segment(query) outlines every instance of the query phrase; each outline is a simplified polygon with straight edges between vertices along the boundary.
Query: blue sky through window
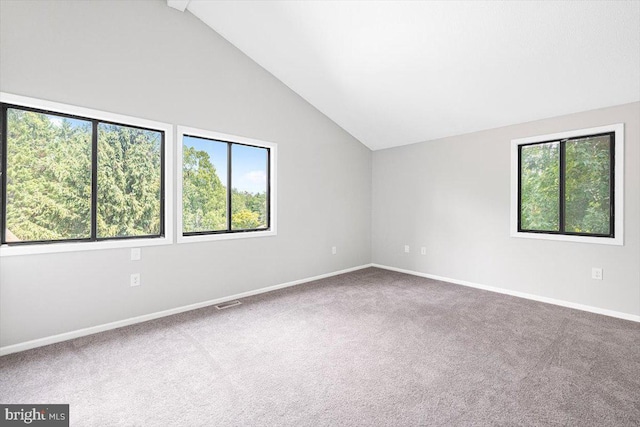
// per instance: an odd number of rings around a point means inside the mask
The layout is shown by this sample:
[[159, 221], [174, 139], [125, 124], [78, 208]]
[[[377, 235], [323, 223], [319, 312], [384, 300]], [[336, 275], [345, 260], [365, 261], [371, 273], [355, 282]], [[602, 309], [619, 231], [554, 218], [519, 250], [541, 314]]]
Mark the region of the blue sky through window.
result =
[[267, 179], [266, 173], [267, 167], [267, 149], [258, 147], [254, 147], [234, 144], [232, 147], [232, 183], [233, 187], [241, 191], [247, 191], [251, 193], [262, 193], [266, 191]]
[[91, 129], [91, 122], [86, 120], [82, 120], [73, 118], [54, 115], [44, 114], [44, 116], [48, 119], [50, 123], [56, 127], [61, 127], [64, 121], [69, 123], [72, 128], [85, 128], [89, 130]]
[[227, 144], [217, 141], [206, 139], [193, 137], [184, 135], [183, 143], [185, 146], [192, 147], [198, 151], [205, 151], [209, 156], [211, 162], [215, 168], [218, 176], [222, 184], [226, 187], [227, 185]]
[[[241, 191], [247, 191], [253, 193], [262, 193], [266, 191], [267, 181], [267, 149], [263, 148], [234, 144], [232, 150], [232, 175], [233, 187]], [[205, 151], [209, 156], [211, 162], [214, 166], [221, 182], [225, 186], [227, 186], [227, 143], [213, 140], [189, 136], [185, 135], [183, 141], [184, 145], [200, 151]]]

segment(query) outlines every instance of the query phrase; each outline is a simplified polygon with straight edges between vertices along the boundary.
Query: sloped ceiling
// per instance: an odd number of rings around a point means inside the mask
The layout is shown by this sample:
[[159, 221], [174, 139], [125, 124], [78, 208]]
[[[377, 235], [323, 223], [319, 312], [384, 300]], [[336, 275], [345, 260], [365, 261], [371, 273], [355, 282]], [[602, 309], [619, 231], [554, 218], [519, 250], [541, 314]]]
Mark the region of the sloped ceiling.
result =
[[192, 13], [368, 147], [375, 150], [631, 102], [640, 101], [640, 1], [548, 1], [534, 2], [460, 1], [235, 1], [169, 0], [169, 5]]

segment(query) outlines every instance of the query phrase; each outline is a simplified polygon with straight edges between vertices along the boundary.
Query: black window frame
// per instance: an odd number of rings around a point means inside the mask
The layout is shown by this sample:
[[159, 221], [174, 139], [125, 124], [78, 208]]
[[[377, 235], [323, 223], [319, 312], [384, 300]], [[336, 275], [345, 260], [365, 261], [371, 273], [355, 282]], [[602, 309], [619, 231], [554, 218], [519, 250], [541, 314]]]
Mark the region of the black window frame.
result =
[[[194, 133], [185, 132], [181, 134], [182, 138], [180, 142], [180, 150], [184, 150], [184, 138], [188, 137], [215, 142], [227, 144], [227, 186], [226, 223], [226, 230], [212, 230], [184, 232], [184, 221], [182, 225], [183, 230], [177, 230], [183, 237], [198, 236], [217, 235], [271, 231], [272, 224], [271, 219], [271, 161], [272, 152], [271, 147], [266, 146], [256, 145], [229, 140], [207, 137]], [[267, 178], [266, 195], [266, 215], [267, 227], [248, 229], [232, 229], [232, 145], [237, 145], [263, 149], [267, 150], [266, 173]], [[181, 193], [181, 199], [177, 202], [182, 204], [185, 196]], [[182, 162], [179, 166], [182, 171], [184, 166], [184, 158], [182, 158]], [[184, 217], [184, 210], [182, 210], [182, 214]], [[182, 181], [185, 177], [182, 175]]]
[[[3, 101], [0, 105], [0, 144], [1, 168], [0, 192], [1, 200], [0, 207], [1, 211], [0, 226], [0, 246], [10, 246], [47, 245], [51, 244], [80, 242], [81, 243], [130, 240], [164, 238], [166, 227], [166, 211], [165, 195], [166, 162], [165, 149], [166, 139], [165, 130], [145, 127], [137, 125], [83, 116], [46, 109], [31, 107]], [[84, 238], [49, 240], [39, 240], [10, 242], [6, 242], [7, 182], [7, 122], [9, 109], [13, 109], [91, 122], [92, 126], [91, 133], [91, 178], [90, 237]], [[160, 225], [158, 234], [149, 235], [97, 237], [98, 167], [98, 124], [113, 125], [161, 133], [160, 150]]]
[[[615, 238], [615, 168], [615, 154], [616, 150], [615, 131], [608, 131], [594, 134], [587, 134], [565, 138], [547, 140], [521, 144], [518, 144], [517, 165], [518, 176], [517, 191], [517, 231], [520, 233], [528, 233], [573, 236], [608, 238]], [[575, 140], [579, 140], [589, 138], [601, 137], [604, 136], [609, 136], [610, 140], [609, 151], [610, 170], [609, 191], [610, 196], [609, 205], [609, 233], [603, 234], [597, 233], [570, 232], [565, 230], [565, 222], [566, 200], [565, 194], [566, 180], [566, 173], [565, 169], [566, 163], [566, 142]], [[522, 212], [522, 147], [547, 144], [552, 143], [559, 143], [559, 165], [558, 218], [559, 230], [536, 230], [524, 229], [521, 222]]]

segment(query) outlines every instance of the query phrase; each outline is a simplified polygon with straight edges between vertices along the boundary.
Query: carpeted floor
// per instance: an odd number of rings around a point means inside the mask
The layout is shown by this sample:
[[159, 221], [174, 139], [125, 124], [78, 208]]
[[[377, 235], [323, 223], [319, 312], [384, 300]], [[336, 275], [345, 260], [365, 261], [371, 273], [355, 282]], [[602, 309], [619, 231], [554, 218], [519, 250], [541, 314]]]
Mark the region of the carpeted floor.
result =
[[374, 268], [367, 269], [245, 299], [242, 305], [221, 311], [211, 307], [0, 358], [0, 403], [70, 403], [72, 426], [481, 426], [502, 425], [640, 426], [640, 324]]

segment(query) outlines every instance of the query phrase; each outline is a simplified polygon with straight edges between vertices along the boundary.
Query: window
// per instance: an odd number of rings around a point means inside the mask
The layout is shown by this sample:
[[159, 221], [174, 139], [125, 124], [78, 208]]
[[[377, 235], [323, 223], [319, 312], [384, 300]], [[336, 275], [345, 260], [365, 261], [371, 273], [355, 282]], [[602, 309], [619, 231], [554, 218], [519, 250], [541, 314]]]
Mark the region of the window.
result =
[[[1, 201], [0, 232], [2, 255], [48, 252], [171, 243], [166, 232], [167, 222], [165, 195], [167, 191], [165, 166], [168, 140], [172, 126], [143, 120], [6, 94], [2, 94], [0, 107], [1, 151]], [[123, 244], [125, 240], [136, 240], [129, 244]]]
[[178, 126], [178, 140], [182, 143], [179, 152], [180, 175], [179, 180], [179, 194], [178, 235], [178, 242], [187, 242], [245, 237], [267, 236], [276, 234], [275, 207], [275, 180], [276, 145], [272, 143]]
[[522, 139], [512, 140], [512, 236], [525, 237], [613, 244], [622, 244], [622, 208], [623, 124], [602, 127]]

